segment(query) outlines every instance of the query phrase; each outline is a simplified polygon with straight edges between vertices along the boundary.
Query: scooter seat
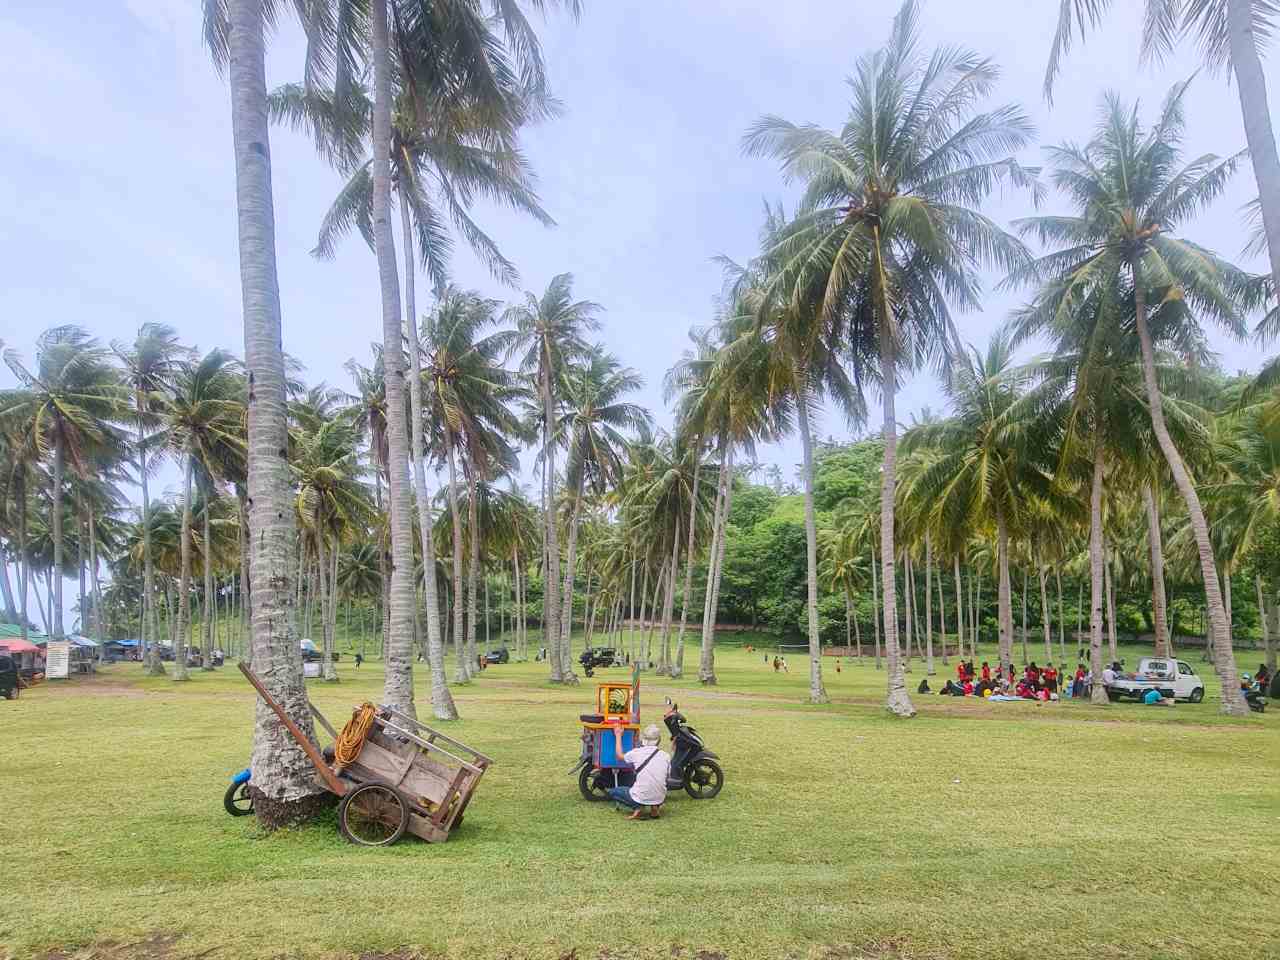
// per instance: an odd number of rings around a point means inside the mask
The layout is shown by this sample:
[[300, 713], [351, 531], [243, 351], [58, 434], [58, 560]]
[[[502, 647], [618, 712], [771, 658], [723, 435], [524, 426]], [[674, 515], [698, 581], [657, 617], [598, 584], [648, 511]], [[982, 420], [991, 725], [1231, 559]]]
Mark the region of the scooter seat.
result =
[[580, 721], [584, 723], [594, 723], [596, 724], [604, 722], [604, 716], [599, 714], [582, 714], [580, 717]]

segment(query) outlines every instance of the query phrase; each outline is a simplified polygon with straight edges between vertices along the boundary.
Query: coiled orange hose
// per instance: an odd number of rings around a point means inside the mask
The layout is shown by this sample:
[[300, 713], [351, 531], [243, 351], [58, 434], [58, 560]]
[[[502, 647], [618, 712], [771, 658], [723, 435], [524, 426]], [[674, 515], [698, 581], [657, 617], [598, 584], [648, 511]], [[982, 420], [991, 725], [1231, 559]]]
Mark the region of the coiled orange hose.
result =
[[348, 766], [354, 763], [358, 758], [373, 724], [376, 708], [373, 704], [366, 702], [356, 709], [336, 740], [334, 748], [335, 761], [340, 765]]

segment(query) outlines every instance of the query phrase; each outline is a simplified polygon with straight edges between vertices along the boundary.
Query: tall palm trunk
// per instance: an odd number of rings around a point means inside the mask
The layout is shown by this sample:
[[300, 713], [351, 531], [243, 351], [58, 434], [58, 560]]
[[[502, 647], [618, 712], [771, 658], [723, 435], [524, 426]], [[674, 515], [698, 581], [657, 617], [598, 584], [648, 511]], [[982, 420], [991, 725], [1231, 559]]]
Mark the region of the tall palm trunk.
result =
[[1115, 663], [1118, 659], [1118, 648], [1116, 628], [1113, 583], [1113, 569], [1111, 553], [1104, 540], [1104, 582], [1109, 644], [1109, 660]]
[[1007, 521], [1001, 509], [997, 508], [996, 517], [997, 528], [998, 572], [998, 652], [1003, 670], [1008, 671], [1012, 658], [1012, 625], [1011, 586], [1009, 576], [1009, 541]]
[[[1153, 429], [1186, 507], [1196, 542], [1204, 584], [1213, 645], [1213, 662], [1222, 687], [1221, 713], [1245, 717], [1249, 711], [1240, 690], [1238, 675], [1207, 521], [1196, 490], [1180, 454], [1168, 433], [1163, 414], [1162, 398], [1156, 378], [1154, 348], [1147, 320], [1147, 310], [1143, 283], [1138, 281], [1135, 285], [1135, 317], [1142, 353], [1144, 380]], [[1272, 258], [1280, 256], [1280, 246], [1272, 249]], [[1242, 0], [1229, 0], [1238, 6]], [[1270, 146], [1274, 155], [1274, 141]]]
[[1027, 635], [1028, 631], [1027, 616], [1027, 596], [1029, 575], [1024, 567], [1024, 576], [1021, 594], [1022, 618], [1021, 640], [1023, 664], [1029, 663], [1027, 649]]
[[938, 588], [937, 592], [939, 611], [939, 634], [942, 647], [942, 662], [944, 666], [949, 664], [947, 651], [944, 584], [945, 578], [941, 562], [938, 563]]
[[1104, 705], [1109, 702], [1102, 678], [1103, 663], [1102, 656], [1103, 592], [1104, 573], [1102, 507], [1104, 475], [1103, 446], [1100, 440], [1095, 444], [1090, 503], [1090, 531], [1089, 546], [1091, 607], [1090, 620], [1090, 657], [1092, 680], [1091, 703]]
[[1272, 278], [1280, 289], [1280, 163], [1271, 122], [1264, 73], [1258, 50], [1258, 40], [1253, 29], [1255, 0], [1226, 0], [1231, 64], [1237, 83], [1246, 139], [1259, 192], [1264, 231], [1267, 238]]
[[444, 649], [441, 634], [439, 599], [435, 574], [433, 529], [434, 517], [426, 482], [424, 461], [425, 451], [422, 398], [420, 341], [416, 313], [416, 277], [412, 228], [408, 205], [401, 197], [401, 214], [405, 269], [405, 323], [410, 359], [410, 415], [414, 489], [418, 510], [419, 533], [423, 559], [423, 589], [426, 611], [427, 656], [431, 678], [431, 697], [433, 717], [438, 720], [456, 720], [459, 715], [448, 686], [444, 663]]
[[562, 644], [569, 644], [571, 639], [573, 615], [574, 583], [577, 559], [577, 548], [584, 478], [581, 470], [575, 482], [573, 507], [570, 520], [566, 562], [562, 586], [561, 629]]
[[447, 422], [443, 424], [449, 472], [449, 502], [452, 524], [452, 587], [453, 607], [452, 628], [455, 659], [454, 681], [458, 683], [468, 683], [472, 672], [465, 653], [463, 590], [463, 528], [458, 500], [458, 490], [456, 460], [456, 443], [452, 429]]
[[879, 612], [881, 610], [878, 586], [877, 565], [873, 547], [871, 561], [873, 621], [874, 635], [874, 665], [876, 670], [881, 670], [881, 616]]
[[240, 552], [239, 562], [240, 592], [239, 601], [240, 607], [238, 624], [240, 653], [240, 657], [252, 665], [252, 651], [246, 647], [247, 632], [251, 602], [250, 597], [250, 572], [249, 559], [251, 550], [248, 531], [248, 509], [243, 488], [237, 485], [238, 523], [238, 533]]
[[1268, 614], [1270, 629], [1264, 636], [1266, 641], [1264, 645], [1264, 659], [1269, 672], [1274, 678], [1277, 668], [1277, 648], [1280, 644], [1280, 605], [1277, 599], [1274, 594], [1268, 608]]
[[206, 496], [204, 505], [203, 528], [202, 559], [204, 570], [204, 607], [203, 611], [204, 629], [204, 645], [202, 661], [202, 670], [213, 671], [214, 630], [217, 611], [216, 594], [212, 569], [210, 499]]
[[712, 583], [711, 610], [711, 640], [714, 645], [714, 632], [718, 617], [720, 591], [723, 577], [724, 560], [727, 544], [727, 524], [731, 509], [733, 496], [733, 450], [731, 446], [727, 451], [728, 469], [726, 473], [723, 507], [720, 518], [720, 536], [717, 546], [714, 577]]
[[143, 578], [142, 619], [140, 626], [143, 647], [142, 653], [145, 673], [149, 675], [164, 675], [165, 671], [159, 652], [158, 616], [155, 608], [154, 597], [155, 586], [150, 523], [150, 509], [147, 458], [143, 420], [145, 411], [142, 389], [136, 391], [136, 409], [138, 418], [136, 432], [139, 460], [139, 477], [142, 500]]
[[191, 505], [193, 470], [193, 456], [187, 453], [184, 469], [184, 493], [180, 537], [180, 572], [178, 622], [174, 645], [174, 667], [173, 678], [176, 682], [189, 680], [187, 665], [187, 652], [191, 614], [190, 601], [192, 554], [191, 536], [193, 519]]
[[544, 535], [546, 559], [544, 582], [544, 635], [550, 663], [550, 679], [554, 682], [573, 684], [579, 682], [570, 665], [568, 651], [560, 652], [560, 558], [555, 503], [555, 450], [551, 437], [554, 421], [554, 410], [551, 386], [551, 356], [548, 348], [543, 345], [540, 366], [540, 388], [543, 406], [544, 495]]
[[933, 563], [930, 533], [926, 531], [925, 536], [926, 588], [924, 600], [924, 611], [926, 642], [926, 675], [932, 675], [936, 674], [934, 659], [932, 619], [932, 583]]
[[1170, 656], [1164, 573], [1162, 538], [1158, 508], [1150, 481], [1142, 485], [1142, 492], [1148, 520], [1148, 532], [1152, 585], [1153, 618], [1155, 633], [1154, 652], [1156, 656]]
[[904, 665], [905, 672], [911, 672], [911, 662], [914, 638], [914, 629], [911, 562], [909, 552], [903, 551], [901, 558], [901, 564], [903, 571], [904, 622], [906, 639]]
[[695, 554], [695, 540], [701, 463], [700, 462], [701, 442], [699, 438], [695, 441], [694, 468], [694, 475], [688, 523], [685, 569], [680, 621], [677, 635], [675, 661], [673, 675], [678, 677], [683, 675], [684, 639], [687, 623], [689, 600], [691, 594], [693, 566]]
[[409, 479], [409, 442], [406, 430], [406, 403], [401, 301], [390, 210], [391, 72], [387, 0], [370, 0], [374, 81], [372, 184], [373, 231], [381, 294], [388, 457], [388, 500], [392, 560], [391, 569], [389, 629], [386, 639], [384, 694], [386, 704], [416, 718], [412, 675], [415, 596]]
[[20, 629], [21, 640], [29, 644], [29, 615], [28, 606], [30, 587], [30, 562], [27, 547], [27, 501], [25, 468], [20, 467], [16, 473], [14, 493], [18, 509], [19, 575], [20, 595], [19, 599]]
[[801, 370], [798, 381], [801, 385], [796, 394], [797, 417], [803, 456], [804, 505], [807, 573], [807, 612], [810, 677], [809, 699], [812, 704], [829, 703], [822, 679], [821, 652], [817, 601], [817, 562], [816, 521], [813, 497], [813, 465], [812, 442], [808, 413], [807, 376]]
[[717, 615], [716, 601], [718, 570], [725, 530], [727, 492], [732, 487], [731, 472], [732, 448], [723, 438], [720, 445], [720, 465], [717, 483], [717, 492], [713, 517], [713, 535], [708, 557], [708, 573], [703, 615], [699, 675], [700, 683], [713, 685], [717, 683], [714, 667], [714, 637]]
[[468, 520], [469, 540], [469, 553], [467, 595], [467, 619], [466, 656], [468, 670], [474, 675], [479, 672], [477, 645], [478, 614], [477, 609], [480, 574], [480, 553], [481, 549], [477, 499], [478, 495], [475, 464], [471, 464], [467, 472], [469, 487]]
[[333, 682], [338, 680], [333, 657], [334, 651], [334, 635], [330, 626], [328, 614], [329, 598], [331, 588], [325, 544], [325, 537], [318, 528], [313, 537], [317, 556], [318, 588], [321, 617], [322, 643], [322, 677], [325, 681]]
[[93, 605], [96, 639], [98, 646], [99, 661], [101, 662], [105, 651], [105, 627], [103, 614], [98, 565], [96, 527], [94, 511], [90, 508], [88, 512], [88, 533]]
[[64, 457], [63, 439], [61, 430], [55, 428], [55, 435], [52, 480], [52, 524], [53, 556], [51, 594], [51, 632], [54, 639], [61, 640], [64, 636], [62, 602], [63, 604], [63, 531], [62, 496]]
[[1065, 649], [1065, 635], [1064, 604], [1060, 568], [1055, 566], [1055, 577], [1057, 594], [1058, 616], [1059, 660], [1061, 666], [1065, 669], [1067, 665], [1067, 661]]
[[[650, 574], [650, 566], [646, 557], [644, 568], [644, 574], [641, 592], [639, 616], [639, 644], [633, 635], [632, 642], [632, 654], [633, 660], [644, 661], [641, 652], [645, 630], [645, 625]], [[646, 661], [641, 664], [645, 670], [650, 666]]]
[[1038, 572], [1041, 607], [1041, 618], [1043, 630], [1046, 663], [1051, 663], [1053, 659], [1052, 630], [1050, 611], [1047, 595], [1046, 571], [1043, 565], [1038, 565]]
[[959, 553], [957, 552], [953, 558], [953, 570], [955, 583], [957, 644], [957, 653], [960, 658], [964, 659], [965, 647], [964, 637], [965, 633], [965, 617], [964, 596]]
[[672, 675], [672, 667], [670, 653], [671, 625], [672, 621], [680, 539], [680, 525], [678, 519], [673, 541], [666, 587], [662, 619], [660, 664], [656, 672], [663, 675]]
[[887, 665], [887, 690], [886, 707], [898, 717], [912, 717], [916, 712], [907, 691], [898, 641], [895, 570], [895, 532], [894, 519], [896, 484], [896, 420], [895, 401], [896, 379], [896, 348], [892, 318], [888, 316], [888, 299], [882, 290], [882, 311], [886, 314], [879, 317], [879, 332], [883, 394], [883, 434], [884, 449], [882, 469], [880, 511], [881, 576], [883, 594], [883, 626]]

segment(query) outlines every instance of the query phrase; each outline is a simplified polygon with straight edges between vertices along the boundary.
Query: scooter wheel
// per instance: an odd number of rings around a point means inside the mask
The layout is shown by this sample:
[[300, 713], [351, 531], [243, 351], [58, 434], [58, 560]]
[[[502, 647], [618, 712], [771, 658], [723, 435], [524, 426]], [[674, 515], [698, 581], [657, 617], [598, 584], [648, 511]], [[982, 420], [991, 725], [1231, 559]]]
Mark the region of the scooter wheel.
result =
[[695, 761], [686, 768], [683, 787], [692, 799], [712, 799], [721, 791], [724, 781], [723, 769], [713, 760], [705, 758]]
[[244, 816], [253, 813], [253, 799], [249, 792], [249, 781], [241, 783], [231, 783], [224, 795], [224, 807], [231, 816]]
[[586, 800], [596, 802], [603, 801], [608, 799], [607, 787], [602, 774], [588, 766], [584, 766], [579, 775], [579, 785], [580, 791]]

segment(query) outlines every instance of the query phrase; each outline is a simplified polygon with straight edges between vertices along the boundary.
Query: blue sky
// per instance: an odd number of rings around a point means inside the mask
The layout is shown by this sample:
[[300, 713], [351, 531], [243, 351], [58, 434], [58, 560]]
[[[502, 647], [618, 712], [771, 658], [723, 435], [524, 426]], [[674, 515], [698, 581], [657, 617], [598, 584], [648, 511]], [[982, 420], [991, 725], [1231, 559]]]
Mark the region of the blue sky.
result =
[[[522, 272], [522, 289], [541, 290], [554, 273], [573, 272], [578, 294], [605, 306], [603, 342], [648, 380], [642, 399], [666, 423], [660, 378], [685, 345], [688, 327], [708, 322], [721, 278], [712, 255], [750, 256], [764, 200], [792, 200], [771, 161], [743, 158], [738, 144], [745, 128], [764, 112], [836, 128], [846, 113], [848, 76], [857, 55], [884, 42], [896, 4], [839, 0], [596, 0], [578, 24], [554, 14], [541, 28], [554, 91], [567, 108], [563, 117], [528, 132], [527, 147], [554, 230], [498, 209], [476, 214]], [[81, 323], [105, 341], [129, 337], [143, 321], [171, 322], [191, 344], [242, 351], [228, 91], [200, 45], [198, 0], [124, 0], [116, 3], [10, 0], [0, 10], [0, 83], [11, 92], [0, 131], [0, 263], [4, 274], [0, 337], [30, 358], [37, 333], [57, 323]], [[1139, 2], [1118, 3], [1110, 20], [1066, 61], [1052, 112], [1039, 90], [1058, 0], [926, 0], [926, 42], [963, 44], [994, 58], [1004, 72], [994, 103], [1018, 101], [1035, 117], [1041, 143], [1088, 138], [1100, 92], [1113, 87], [1155, 109], [1168, 87], [1198, 67], [1190, 48], [1158, 70], [1138, 65]], [[285, 347], [307, 365], [309, 378], [345, 387], [344, 360], [364, 357], [381, 328], [374, 258], [356, 236], [328, 263], [310, 258], [317, 227], [340, 182], [299, 135], [276, 129], [272, 143]], [[1231, 152], [1245, 145], [1237, 99], [1225, 78], [1201, 74], [1189, 97], [1189, 152]], [[1257, 192], [1246, 166], [1227, 195], [1187, 234], [1233, 257], [1244, 243], [1238, 208]], [[299, 78], [302, 39], [287, 20], [270, 45], [269, 86]], [[1019, 297], [992, 294], [982, 312], [961, 318], [963, 336], [981, 344]], [[909, 383], [897, 407], [903, 420], [924, 404], [942, 407], [936, 382], [926, 373]], [[457, 282], [499, 298], [514, 299], [462, 251], [454, 267]], [[1213, 337], [1228, 370], [1256, 367], [1266, 352]], [[1030, 211], [1027, 197], [994, 197], [986, 212], [1002, 222]], [[790, 477], [799, 458], [797, 443], [760, 449]], [[847, 436], [850, 429], [833, 416], [822, 420], [822, 435]], [[1267, 74], [1274, 101], [1280, 75], [1271, 63]], [[1032, 148], [1019, 159], [1035, 165], [1041, 156]]]

